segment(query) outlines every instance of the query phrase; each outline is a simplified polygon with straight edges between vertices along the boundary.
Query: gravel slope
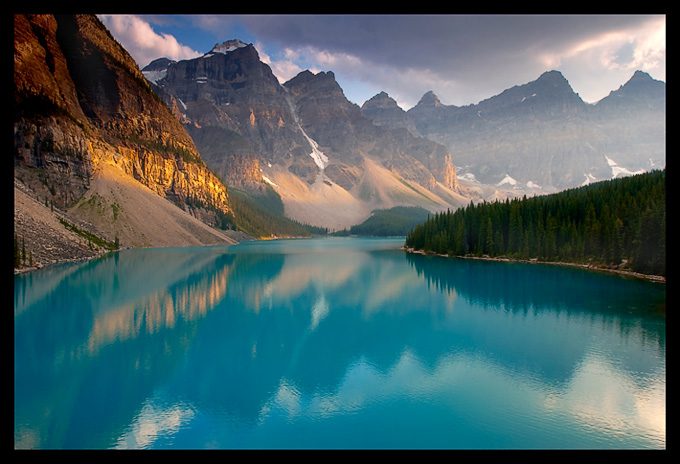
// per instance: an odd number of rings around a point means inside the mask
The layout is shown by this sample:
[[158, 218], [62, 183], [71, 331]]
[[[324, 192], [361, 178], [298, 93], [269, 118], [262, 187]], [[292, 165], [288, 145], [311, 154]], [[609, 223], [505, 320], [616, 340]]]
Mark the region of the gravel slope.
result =
[[112, 165], [102, 161], [92, 179], [91, 188], [82, 199], [67, 212], [52, 210], [34, 197], [30, 191], [19, 181], [15, 180], [14, 197], [14, 232], [18, 239], [20, 250], [24, 244], [26, 251], [26, 267], [29, 267], [31, 253], [33, 260], [33, 268], [38, 268], [52, 263], [95, 258], [104, 253], [104, 249], [92, 249], [86, 240], [77, 234], [66, 229], [57, 218], [61, 216], [82, 230], [96, 231], [97, 235], [112, 242], [118, 237], [121, 248], [132, 247], [174, 247], [233, 244], [237, 241], [223, 233], [206, 225], [165, 199], [160, 197]]

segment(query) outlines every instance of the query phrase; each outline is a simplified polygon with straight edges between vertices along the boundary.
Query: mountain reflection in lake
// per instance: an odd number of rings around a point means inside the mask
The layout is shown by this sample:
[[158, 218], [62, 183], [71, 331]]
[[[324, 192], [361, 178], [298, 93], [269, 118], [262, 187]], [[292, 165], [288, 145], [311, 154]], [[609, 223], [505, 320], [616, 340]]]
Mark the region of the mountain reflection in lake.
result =
[[15, 277], [15, 448], [316, 448], [445, 448], [449, 449], [624, 448], [665, 448], [665, 285], [568, 268], [406, 255], [399, 239], [331, 238], [253, 242], [227, 247], [127, 250], [93, 262], [59, 266]]

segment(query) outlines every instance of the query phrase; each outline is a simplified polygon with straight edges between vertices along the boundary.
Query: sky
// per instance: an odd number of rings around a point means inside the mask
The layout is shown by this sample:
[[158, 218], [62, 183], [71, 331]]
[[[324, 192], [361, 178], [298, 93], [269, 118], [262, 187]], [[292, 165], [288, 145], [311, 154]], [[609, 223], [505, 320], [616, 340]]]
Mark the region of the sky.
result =
[[559, 70], [585, 102], [595, 103], [627, 82], [636, 70], [646, 71], [656, 80], [666, 81], [666, 15], [384, 15], [98, 15], [117, 41], [122, 44], [142, 68], [156, 58], [167, 57], [176, 60], [195, 58], [209, 52], [215, 44], [235, 39], [254, 44], [262, 61], [268, 64], [281, 84], [303, 71], [332, 71], [348, 99], [359, 106], [383, 90], [406, 111], [415, 105], [426, 92], [433, 91], [443, 104], [461, 106], [478, 103], [516, 85], [521, 85], [535, 80], [546, 71]]

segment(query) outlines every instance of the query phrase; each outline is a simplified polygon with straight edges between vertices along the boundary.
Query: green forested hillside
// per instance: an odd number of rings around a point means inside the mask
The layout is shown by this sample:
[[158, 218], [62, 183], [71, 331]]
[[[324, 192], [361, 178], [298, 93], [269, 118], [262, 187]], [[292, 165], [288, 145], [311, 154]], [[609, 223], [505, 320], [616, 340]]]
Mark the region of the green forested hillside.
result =
[[388, 209], [375, 210], [371, 216], [363, 223], [352, 226], [349, 231], [350, 235], [373, 236], [404, 236], [417, 225], [425, 221], [429, 215], [429, 211], [419, 207], [413, 207], [399, 206]]
[[256, 196], [250, 196], [235, 189], [230, 189], [230, 205], [233, 211], [233, 217], [224, 217], [223, 228], [232, 227], [243, 231], [256, 238], [281, 237], [308, 237], [314, 235], [324, 235], [328, 233], [328, 229], [300, 223], [283, 216], [283, 205], [279, 196], [273, 190], [264, 195]]
[[666, 203], [665, 170], [662, 170], [598, 183], [550, 195], [469, 205], [454, 212], [448, 211], [435, 215], [413, 229], [406, 237], [405, 247], [428, 252], [461, 256], [469, 255], [559, 261], [617, 266], [624, 262], [627, 269], [647, 274], [666, 275]]

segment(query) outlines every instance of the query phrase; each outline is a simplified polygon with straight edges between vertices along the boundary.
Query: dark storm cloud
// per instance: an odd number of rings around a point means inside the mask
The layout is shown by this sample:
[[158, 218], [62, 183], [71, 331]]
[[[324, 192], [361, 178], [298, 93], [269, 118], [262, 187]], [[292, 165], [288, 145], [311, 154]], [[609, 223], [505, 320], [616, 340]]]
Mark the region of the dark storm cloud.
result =
[[[394, 92], [401, 92], [402, 99], [414, 104], [427, 88], [429, 82], [441, 82], [442, 88], [434, 89], [445, 103], [456, 104], [476, 103], [509, 87], [533, 80], [560, 63], [561, 53], [583, 40], [611, 32], [629, 29], [648, 21], [651, 17], [634, 15], [381, 15], [247, 15], [218, 18], [202, 17], [203, 27], [209, 24], [213, 27], [232, 25], [237, 21], [263, 44], [274, 44], [291, 49], [310, 47], [333, 54], [344, 54], [358, 57], [364, 66], [376, 68], [388, 68], [400, 73], [428, 72], [428, 79], [413, 80], [411, 89], [395, 84]], [[357, 79], [367, 82], [371, 79], [356, 73]], [[343, 69], [331, 69], [342, 77]], [[611, 90], [622, 83], [620, 78]], [[385, 79], [384, 74], [376, 73], [381, 79]]]
[[665, 80], [665, 16], [614, 15], [232, 15], [158, 15], [108, 17], [106, 24], [142, 65], [159, 56], [172, 56], [175, 60], [199, 55], [220, 41], [239, 39], [255, 43], [262, 59], [269, 64], [280, 79], [288, 80], [303, 69], [332, 71], [350, 99], [359, 105], [383, 89], [404, 106], [413, 106], [426, 91], [433, 90], [444, 104], [462, 105], [479, 102], [515, 85], [520, 85], [536, 79], [544, 72], [554, 69], [560, 70], [586, 101], [595, 102], [626, 82], [637, 69], [649, 72], [657, 79]]
[[[534, 49], [550, 50], [586, 36], [633, 25], [647, 19], [639, 16], [541, 16], [537, 15], [523, 16], [504, 15], [492, 16], [410, 15], [325, 15], [277, 16], [256, 15], [237, 18], [262, 41], [275, 41], [290, 47], [311, 45], [329, 51], [353, 54], [376, 64], [396, 67], [420, 67], [442, 72], [453, 70], [469, 63], [511, 59]], [[235, 18], [224, 18], [231, 21]]]

